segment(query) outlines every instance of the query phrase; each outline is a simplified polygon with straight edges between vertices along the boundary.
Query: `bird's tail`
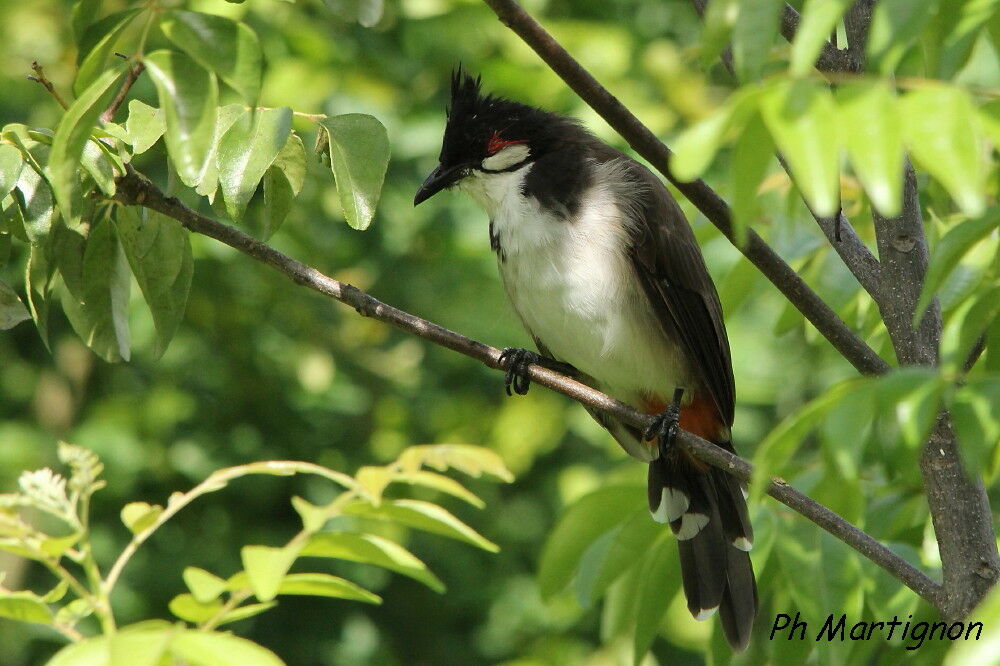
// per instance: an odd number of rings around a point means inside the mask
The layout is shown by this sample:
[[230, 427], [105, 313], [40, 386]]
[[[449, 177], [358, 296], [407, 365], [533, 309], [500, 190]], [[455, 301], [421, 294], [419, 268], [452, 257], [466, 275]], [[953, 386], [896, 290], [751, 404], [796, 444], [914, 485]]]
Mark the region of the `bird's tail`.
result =
[[[677, 539], [683, 584], [689, 610], [696, 619], [705, 620], [718, 610], [726, 639], [735, 650], [746, 649], [758, 604], [758, 596], [749, 554], [753, 536], [745, 499], [744, 486], [735, 477], [695, 459], [678, 447], [669, 447], [667, 454], [649, 462], [648, 482], [649, 506], [655, 520], [669, 524]], [[731, 443], [718, 444], [732, 452]]]

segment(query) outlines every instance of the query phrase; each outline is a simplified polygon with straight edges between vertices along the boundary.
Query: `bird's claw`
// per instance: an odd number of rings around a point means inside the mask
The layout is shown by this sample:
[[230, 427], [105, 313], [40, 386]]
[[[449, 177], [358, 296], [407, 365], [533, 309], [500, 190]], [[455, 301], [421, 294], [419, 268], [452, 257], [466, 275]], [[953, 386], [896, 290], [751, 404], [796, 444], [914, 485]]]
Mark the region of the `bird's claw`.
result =
[[502, 350], [498, 360], [500, 367], [506, 369], [504, 382], [506, 394], [512, 396], [512, 390], [519, 395], [525, 395], [530, 387], [530, 378], [528, 374], [528, 366], [532, 364], [538, 364], [541, 359], [540, 355], [527, 349], [509, 347]]
[[679, 387], [675, 389], [672, 403], [662, 412], [655, 417], [653, 421], [646, 429], [643, 434], [644, 439], [648, 441], [656, 439], [661, 456], [665, 455], [668, 449], [673, 443], [679, 427], [681, 401], [684, 389]]

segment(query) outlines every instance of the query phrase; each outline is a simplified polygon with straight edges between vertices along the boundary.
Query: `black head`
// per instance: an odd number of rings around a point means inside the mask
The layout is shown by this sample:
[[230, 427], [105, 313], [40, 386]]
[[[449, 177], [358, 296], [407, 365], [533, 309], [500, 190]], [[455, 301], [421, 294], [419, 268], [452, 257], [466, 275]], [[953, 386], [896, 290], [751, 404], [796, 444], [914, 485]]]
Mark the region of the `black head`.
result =
[[438, 167], [428, 176], [415, 196], [414, 203], [418, 204], [439, 191], [455, 184], [474, 171], [489, 172], [503, 172], [516, 170], [558, 147], [565, 127], [576, 126], [574, 121], [529, 106], [481, 92], [481, 82], [479, 76], [474, 78], [460, 67], [452, 75], [450, 104], [447, 113], [447, 120]]

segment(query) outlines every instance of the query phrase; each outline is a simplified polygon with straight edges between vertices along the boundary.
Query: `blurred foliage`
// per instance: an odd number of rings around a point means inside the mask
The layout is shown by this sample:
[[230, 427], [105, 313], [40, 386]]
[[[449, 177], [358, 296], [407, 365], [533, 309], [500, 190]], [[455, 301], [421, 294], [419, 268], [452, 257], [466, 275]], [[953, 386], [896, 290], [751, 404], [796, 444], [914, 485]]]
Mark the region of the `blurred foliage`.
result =
[[[309, 460], [340, 471], [392, 460], [414, 443], [449, 442], [485, 445], [496, 451], [519, 479], [512, 486], [469, 485], [490, 507], [480, 515], [454, 505], [455, 514], [502, 548], [496, 555], [350, 518], [420, 554], [449, 590], [444, 598], [412, 581], [340, 562], [329, 568], [384, 598], [378, 607], [306, 598], [231, 625], [292, 664], [629, 663], [649, 645], [658, 663], [938, 661], [948, 645], [930, 643], [914, 654], [896, 642], [806, 643], [765, 640], [776, 612], [849, 613], [853, 621], [935, 613], [892, 578], [804, 519], [763, 497], [752, 502], [762, 606], [750, 652], [731, 656], [712, 623], [695, 623], [683, 607], [672, 539], [651, 529], [642, 509], [644, 467], [626, 458], [578, 405], [537, 389], [525, 398], [503, 400], [498, 375], [297, 288], [269, 269], [207, 238], [190, 237], [193, 271], [185, 310], [144, 306], [158, 286], [136, 269], [130, 301], [107, 306], [132, 332], [124, 347], [115, 328], [105, 357], [131, 356], [129, 363], [105, 364], [81, 343], [73, 309], [53, 308], [37, 329], [25, 322], [0, 335], [0, 487], [12, 488], [20, 471], [53, 465], [59, 437], [99, 453], [110, 485], [92, 498], [94, 557], [107, 562], [125, 535], [116, 514], [128, 502], [158, 503], [174, 489], [193, 486], [217, 469], [267, 459]], [[687, 0], [534, 0], [524, 3], [584, 65], [715, 187], [817, 291], [889, 361], [893, 351], [878, 313], [813, 223], [796, 186], [769, 155], [776, 144], [784, 151], [806, 199], [827, 213], [839, 185], [841, 207], [872, 247], [872, 203], [891, 211], [899, 185], [887, 171], [907, 147], [920, 169], [921, 202], [934, 257], [927, 293], [939, 296], [946, 319], [942, 372], [911, 370], [876, 380], [856, 380], [853, 370], [721, 235], [682, 199], [721, 293], [733, 350], [738, 400], [734, 438], [737, 450], [837, 511], [934, 576], [940, 566], [916, 461], [916, 447], [939, 405], [951, 406], [971, 469], [992, 484], [1000, 471], [997, 344], [996, 101], [1000, 80], [996, 3], [967, 0], [952, 12], [939, 3], [884, 2], [873, 28], [871, 73], [832, 95], [808, 65], [837, 22], [847, 3], [806, 2], [803, 29], [793, 46], [781, 42], [770, 18], [778, 4], [713, 0], [704, 27]], [[235, 219], [282, 251], [389, 303], [496, 346], [529, 344], [501, 296], [481, 211], [459, 196], [436, 198], [415, 211], [411, 195], [438, 155], [448, 74], [459, 61], [482, 75], [489, 90], [580, 118], [606, 141], [625, 147], [485, 6], [473, 0], [416, 0], [311, 2], [191, 0], [147, 36], [152, 69], [140, 76], [119, 115], [140, 169], [207, 214]], [[43, 87], [24, 78], [36, 60], [63, 96], [96, 101], [73, 106], [81, 128], [115, 88], [102, 73], [144, 33], [125, 1], [38, 2], [0, 5], [0, 123], [57, 128], [63, 113]], [[122, 624], [167, 614], [188, 564], [226, 577], [244, 567], [238, 553], [246, 543], [284, 544], [299, 528], [289, 494], [321, 506], [332, 499], [328, 486], [309, 479], [276, 477], [195, 505], [166, 525], [135, 558], [114, 593]], [[170, 168], [159, 135], [157, 86], [179, 80], [229, 128], [216, 149], [239, 145], [244, 136], [301, 137], [300, 147], [276, 140], [239, 173], [219, 174], [223, 193], [210, 208], [200, 179], [176, 158], [216, 146], [168, 137]], [[323, 131], [334, 171], [353, 154], [384, 150], [376, 130], [361, 148], [337, 140], [338, 123], [316, 124], [314, 115], [370, 114], [385, 126], [392, 153], [377, 209], [331, 182], [329, 167], [298, 154]], [[13, 303], [33, 299], [21, 286], [33, 267], [25, 241], [0, 232], [0, 324], [17, 324]], [[59, 649], [60, 637], [47, 628], [0, 621], [0, 654], [13, 666], [36, 663]], [[262, 53], [262, 75], [217, 58], [197, 38], [198, 15], [203, 12], [243, 22], [223, 42]], [[3, 555], [7, 588], [44, 590], [48, 574]], [[53, 181], [54, 196], [72, 223], [74, 184], [64, 173]], [[966, 378], [961, 365], [984, 330], [992, 348]], [[284, 113], [239, 117], [240, 96]], [[741, 86], [717, 60], [730, 38]], [[175, 127], [186, 117], [197, 136], [200, 117], [163, 104]], [[66, 124], [57, 144], [74, 149], [87, 141]], [[19, 135], [46, 158], [46, 134]], [[0, 186], [15, 156], [1, 150]], [[88, 177], [104, 187], [98, 154]], [[276, 202], [288, 215], [279, 231], [272, 213]], [[416, 488], [413, 495], [437, 501], [441, 494]], [[841, 149], [849, 155], [851, 171], [834, 159]], [[903, 92], [883, 86], [892, 73]], [[855, 122], [841, 133], [839, 113]]]

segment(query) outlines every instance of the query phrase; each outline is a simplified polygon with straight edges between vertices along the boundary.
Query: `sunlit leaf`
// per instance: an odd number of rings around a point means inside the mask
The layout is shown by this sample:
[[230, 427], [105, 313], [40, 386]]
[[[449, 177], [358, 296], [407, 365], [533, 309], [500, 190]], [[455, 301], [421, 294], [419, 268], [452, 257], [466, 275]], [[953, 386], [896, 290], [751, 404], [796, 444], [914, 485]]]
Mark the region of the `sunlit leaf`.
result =
[[443, 592], [445, 588], [440, 579], [431, 572], [424, 563], [403, 547], [384, 538], [369, 534], [329, 533], [313, 534], [302, 551], [300, 556], [325, 557], [334, 558], [375, 565], [412, 578], [421, 582], [437, 592]]
[[134, 533], [138, 533], [143, 531], [152, 525], [163, 511], [163, 507], [158, 505], [151, 505], [145, 502], [132, 502], [125, 505], [121, 511], [121, 521]]
[[283, 666], [283, 662], [269, 650], [250, 641], [228, 633], [191, 630], [178, 632], [171, 642], [170, 647], [171, 654], [195, 666]]
[[18, 621], [46, 624], [51, 623], [53, 617], [51, 612], [44, 602], [34, 594], [30, 592], [5, 592], [0, 593], [0, 617]]
[[145, 152], [155, 144], [164, 133], [166, 128], [164, 110], [152, 107], [138, 100], [130, 100], [128, 107], [128, 115], [125, 125], [125, 129], [134, 154], [140, 154]]
[[110, 661], [109, 646], [110, 637], [106, 635], [101, 635], [70, 644], [60, 650], [47, 662], [45, 666], [108, 666]]
[[324, 119], [321, 123], [328, 133], [331, 164], [344, 214], [350, 227], [360, 230], [366, 229], [372, 221], [380, 194], [389, 159], [389, 142], [385, 127], [374, 117], [364, 114], [345, 114]]
[[377, 604], [381, 603], [381, 597], [347, 580], [333, 575], [318, 573], [299, 573], [286, 575], [279, 586], [278, 595], [298, 595], [332, 597]]
[[217, 108], [217, 120], [207, 164], [200, 183], [196, 187], [197, 193], [208, 197], [210, 202], [214, 202], [215, 193], [218, 188], [219, 174], [219, 168], [218, 151], [222, 138], [247, 108], [239, 104], [230, 104]]
[[778, 34], [779, 15], [785, 3], [781, 0], [743, 0], [740, 4], [738, 20], [733, 28], [732, 42], [733, 60], [736, 71], [741, 81], [752, 81], [760, 78], [764, 64]]
[[214, 599], [207, 601], [200, 601], [192, 594], [184, 593], [176, 596], [170, 601], [168, 606], [171, 613], [177, 617], [193, 624], [201, 624], [216, 616], [222, 609], [223, 605], [221, 601]]
[[156, 330], [155, 358], [163, 354], [184, 316], [193, 273], [193, 258], [188, 232], [176, 221], [156, 212], [132, 207], [117, 209], [115, 225], [130, 266], [151, 313]]
[[443, 508], [431, 503], [417, 500], [385, 500], [377, 507], [365, 502], [357, 502], [347, 505], [344, 509], [345, 514], [381, 519], [437, 534], [462, 541], [491, 552], [497, 552], [499, 547], [484, 537]]
[[251, 589], [260, 601], [270, 601], [276, 596], [282, 581], [298, 554], [298, 548], [288, 547], [246, 546], [241, 550], [241, 556]]
[[35, 169], [25, 165], [20, 174], [17, 183], [16, 190], [21, 200], [25, 231], [32, 245], [39, 245], [45, 241], [51, 229], [56, 214], [54, 198], [47, 182]]
[[76, 220], [76, 213], [72, 209], [72, 192], [76, 179], [76, 174], [81, 155], [100, 114], [104, 111], [116, 91], [116, 84], [124, 72], [124, 64], [105, 71], [86, 88], [64, 114], [56, 132], [52, 145], [47, 170], [50, 183], [64, 218], [72, 222]]
[[219, 577], [201, 568], [190, 566], [183, 569], [182, 578], [196, 600], [201, 603], [209, 603], [215, 600], [226, 588], [226, 581]]
[[80, 45], [79, 54], [81, 58], [73, 86], [74, 93], [78, 95], [90, 87], [93, 82], [103, 75], [117, 43], [124, 30], [139, 13], [139, 9], [130, 9], [107, 16], [88, 28]]
[[791, 73], [799, 76], [807, 74], [812, 70], [824, 46], [844, 13], [854, 0], [807, 0], [802, 8], [801, 19], [792, 45], [791, 60]]
[[203, 67], [214, 72], [228, 85], [241, 95], [247, 104], [255, 104], [259, 94], [261, 82], [262, 53], [256, 33], [246, 25], [221, 16], [199, 12], [173, 10], [165, 13], [160, 25], [165, 35]]
[[423, 465], [442, 471], [454, 469], [477, 478], [485, 473], [504, 481], [513, 481], [513, 476], [497, 453], [484, 447], [456, 444], [439, 444], [414, 446], [407, 448], [400, 456], [397, 461], [404, 473], [416, 472]]
[[923, 316], [928, 306], [942, 284], [972, 247], [997, 230], [1000, 223], [1000, 209], [992, 209], [983, 217], [962, 222], [951, 228], [936, 245], [925, 277], [920, 297], [914, 312], [914, 327]]
[[909, 0], [882, 0], [874, 7], [866, 51], [870, 62], [870, 69], [875, 69], [885, 74], [892, 73], [910, 46], [916, 39], [927, 21], [936, 11], [938, 0], [924, 0], [920, 2], [913, 2]]
[[995, 587], [965, 619], [966, 633], [963, 640], [954, 641], [944, 661], [945, 666], [966, 666], [970, 664], [988, 664], [996, 662], [996, 656], [1000, 650], [1000, 587]]
[[443, 475], [423, 470], [396, 476], [393, 480], [404, 483], [421, 486], [439, 491], [460, 499], [478, 508], [486, 506], [482, 500], [455, 480]]
[[737, 0], [709, 0], [704, 15], [704, 25], [700, 42], [701, 59], [706, 65], [715, 62], [719, 55], [728, 45], [730, 36], [742, 15], [741, 3]]
[[90, 139], [85, 144], [80, 159], [80, 164], [104, 195], [108, 197], [114, 197], [116, 190], [116, 165], [110, 157], [111, 153], [106, 146], [102, 147], [97, 141]]
[[0, 144], [0, 199], [3, 199], [7, 194], [11, 192], [16, 185], [21, 171], [24, 165], [24, 160], [20, 150], [14, 146], [9, 144]]
[[831, 217], [838, 212], [840, 201], [839, 191], [840, 179], [839, 165], [841, 142], [839, 134], [839, 124], [829, 89], [812, 81], [782, 81], [768, 88], [760, 103], [761, 114], [776, 143], [790, 166], [795, 183], [814, 212], [822, 217]]
[[838, 88], [836, 97], [847, 150], [855, 170], [874, 206], [884, 217], [896, 217], [902, 206], [903, 151], [902, 127], [899, 121], [895, 96], [889, 87], [880, 82], [847, 84]]
[[164, 109], [166, 126], [165, 137], [169, 156], [181, 180], [190, 187], [198, 185], [203, 177], [208, 163], [215, 131], [218, 91], [215, 77], [183, 53], [161, 50], [148, 54], [144, 59], [147, 70], [157, 89], [160, 108]]
[[109, 666], [159, 666], [176, 631], [171, 625], [164, 623], [146, 623], [141, 626], [127, 628], [114, 634], [111, 638], [109, 643], [110, 659]]
[[942, 336], [941, 345], [942, 364], [959, 370], [964, 365], [974, 347], [1000, 315], [1000, 286], [994, 286], [979, 290], [961, 304], [951, 316]]
[[294, 199], [299, 194], [304, 183], [306, 171], [305, 150], [301, 138], [293, 132], [289, 137], [285, 145], [263, 177], [264, 211], [265, 224], [261, 234], [264, 240], [270, 238], [279, 228], [288, 214]]
[[291, 502], [294, 508], [299, 515], [302, 521], [304, 529], [311, 532], [315, 532], [320, 530], [330, 517], [327, 513], [324, 508], [312, 504], [302, 498], [297, 496], [293, 496]]
[[219, 145], [217, 161], [222, 192], [228, 214], [234, 219], [240, 220], [259, 183], [286, 143], [291, 129], [292, 112], [290, 108], [284, 107], [279, 109], [247, 110], [237, 119], [222, 138]]
[[664, 535], [664, 526], [651, 519], [647, 507], [642, 507], [614, 529], [608, 547], [604, 552], [598, 567], [590, 581], [590, 589], [587, 596], [591, 602], [601, 596], [611, 584], [632, 567], [642, 561], [635, 555], [651, 551], [656, 539]]
[[769, 133], [758, 116], [754, 116], [746, 125], [734, 144], [730, 166], [730, 177], [732, 196], [732, 217], [734, 242], [740, 247], [746, 242], [748, 229], [759, 218], [761, 210], [758, 197], [758, 188], [765, 176], [773, 158], [774, 144]]
[[569, 507], [563, 514], [547, 539], [542, 552], [537, 575], [540, 591], [545, 599], [559, 592], [569, 583], [576, 571], [578, 563], [589, 545], [603, 534], [625, 520], [646, 502], [646, 489], [631, 485], [616, 485], [602, 488], [585, 496]]
[[941, 182], [964, 212], [973, 217], [982, 215], [984, 207], [984, 185], [985, 175], [979, 143], [978, 118], [974, 106], [967, 93], [959, 88], [942, 85], [926, 85], [910, 92], [900, 99], [900, 113], [906, 144], [919, 165]]
[[250, 604], [238, 607], [234, 610], [226, 613], [217, 621], [219, 626], [245, 619], [258, 615], [278, 605], [276, 601], [271, 602]]

